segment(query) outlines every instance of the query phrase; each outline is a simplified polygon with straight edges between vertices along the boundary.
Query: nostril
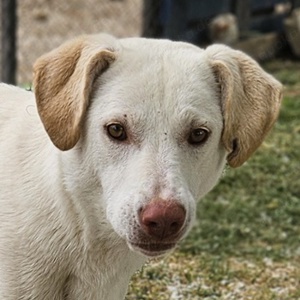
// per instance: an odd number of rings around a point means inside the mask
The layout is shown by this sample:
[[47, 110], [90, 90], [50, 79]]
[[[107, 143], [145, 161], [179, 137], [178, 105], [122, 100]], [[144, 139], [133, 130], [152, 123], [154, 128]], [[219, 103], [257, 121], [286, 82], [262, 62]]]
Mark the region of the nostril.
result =
[[146, 222], [145, 225], [152, 228], [158, 228], [159, 226], [160, 225], [156, 222], [152, 221], [148, 222]]
[[178, 222], [172, 222], [170, 225], [170, 227], [174, 229], [178, 227], [179, 226]]

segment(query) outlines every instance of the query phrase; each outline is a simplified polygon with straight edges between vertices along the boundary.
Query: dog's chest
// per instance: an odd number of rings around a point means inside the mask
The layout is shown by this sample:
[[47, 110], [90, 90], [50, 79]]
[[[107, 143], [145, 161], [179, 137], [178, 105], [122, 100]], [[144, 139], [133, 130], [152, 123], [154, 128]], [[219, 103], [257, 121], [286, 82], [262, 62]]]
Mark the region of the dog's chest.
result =
[[85, 253], [84, 257], [79, 258], [76, 268], [67, 279], [65, 284], [64, 291], [65, 299], [74, 300], [72, 299], [103, 300], [123, 300], [127, 291], [129, 281], [133, 273], [143, 265], [145, 258], [137, 255], [130, 251], [126, 246], [118, 244], [118, 242], [108, 244], [104, 241]]

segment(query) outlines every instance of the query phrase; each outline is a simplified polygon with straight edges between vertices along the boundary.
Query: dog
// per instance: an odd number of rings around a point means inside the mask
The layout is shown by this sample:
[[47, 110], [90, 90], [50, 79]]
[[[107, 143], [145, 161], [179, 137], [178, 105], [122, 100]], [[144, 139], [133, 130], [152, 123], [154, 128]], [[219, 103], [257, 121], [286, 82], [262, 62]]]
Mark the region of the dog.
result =
[[188, 43], [138, 38], [117, 39], [107, 34], [81, 36], [72, 40], [38, 59], [34, 66], [33, 92], [5, 84], [0, 86], [0, 299], [11, 300], [72, 300], [76, 299], [97, 300], [115, 300], [124, 299], [131, 275], [150, 258], [164, 255], [174, 248], [190, 230], [195, 219], [196, 203], [216, 185], [226, 164], [235, 168], [243, 164], [259, 146], [277, 119], [281, 100], [281, 84], [244, 53], [222, 45], [211, 45], [204, 50]]

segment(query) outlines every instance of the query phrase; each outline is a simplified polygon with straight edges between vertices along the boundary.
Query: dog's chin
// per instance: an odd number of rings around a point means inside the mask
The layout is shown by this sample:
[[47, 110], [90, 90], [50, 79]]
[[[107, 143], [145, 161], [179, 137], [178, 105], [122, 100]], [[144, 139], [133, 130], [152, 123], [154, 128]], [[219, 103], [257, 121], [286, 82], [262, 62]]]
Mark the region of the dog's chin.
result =
[[139, 253], [150, 258], [152, 258], [166, 255], [168, 253], [174, 249], [176, 245], [176, 243], [142, 243], [128, 242], [128, 245], [131, 250]]

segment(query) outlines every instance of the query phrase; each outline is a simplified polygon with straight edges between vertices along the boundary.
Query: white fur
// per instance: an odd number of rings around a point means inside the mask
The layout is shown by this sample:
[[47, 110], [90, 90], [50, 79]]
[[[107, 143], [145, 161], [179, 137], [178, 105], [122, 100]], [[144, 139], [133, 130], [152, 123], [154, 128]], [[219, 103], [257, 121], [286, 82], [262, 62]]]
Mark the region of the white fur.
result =
[[[131, 244], [139, 240], [140, 230], [137, 214], [140, 208], [154, 198], [173, 199], [182, 204], [187, 214], [182, 238], [191, 227], [195, 218], [196, 201], [210, 191], [217, 182], [226, 163], [227, 152], [221, 140], [223, 121], [218, 87], [206, 52], [188, 44], [138, 39], [119, 40], [117, 60], [95, 81], [93, 96], [86, 115], [80, 140], [73, 149], [64, 152], [57, 149], [51, 142], [37, 113], [34, 93], [3, 84], [0, 87], [0, 299], [11, 300], [21, 299], [56, 300], [70, 299], [119, 300], [124, 299], [130, 277], [148, 258]], [[116, 143], [109, 138], [104, 126], [109, 122], [118, 120], [124, 124], [131, 136], [129, 143]], [[196, 147], [187, 143], [187, 134], [193, 127], [207, 127], [212, 134], [204, 145]]]

